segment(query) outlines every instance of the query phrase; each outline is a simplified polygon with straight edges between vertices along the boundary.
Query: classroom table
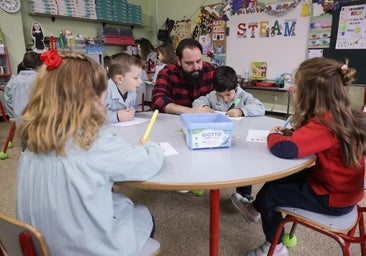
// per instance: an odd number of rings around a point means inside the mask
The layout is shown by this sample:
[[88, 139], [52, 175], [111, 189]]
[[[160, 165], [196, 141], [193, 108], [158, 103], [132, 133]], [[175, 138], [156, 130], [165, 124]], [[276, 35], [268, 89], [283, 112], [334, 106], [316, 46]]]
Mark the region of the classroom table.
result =
[[[139, 188], [162, 190], [210, 190], [210, 255], [215, 256], [219, 255], [219, 223], [220, 189], [257, 184], [287, 176], [303, 169], [315, 162], [315, 156], [311, 156], [300, 159], [287, 160], [276, 157], [270, 153], [265, 142], [252, 142], [246, 141], [249, 130], [269, 130], [276, 125], [282, 125], [284, 121], [279, 119], [266, 116], [254, 117], [246, 117], [239, 120], [233, 120], [234, 126], [231, 148], [204, 149], [192, 150], [188, 148], [182, 128], [179, 115], [165, 114], [160, 113], [150, 135], [151, 140], [161, 143], [167, 142], [179, 153], [166, 156], [162, 169], [154, 176], [145, 182], [125, 182], [123, 184]], [[138, 143], [148, 125], [148, 121], [133, 126], [121, 127], [113, 125], [109, 126], [111, 130], [125, 138], [128, 142], [134, 144]], [[152, 112], [137, 113], [138, 117], [151, 118]]]

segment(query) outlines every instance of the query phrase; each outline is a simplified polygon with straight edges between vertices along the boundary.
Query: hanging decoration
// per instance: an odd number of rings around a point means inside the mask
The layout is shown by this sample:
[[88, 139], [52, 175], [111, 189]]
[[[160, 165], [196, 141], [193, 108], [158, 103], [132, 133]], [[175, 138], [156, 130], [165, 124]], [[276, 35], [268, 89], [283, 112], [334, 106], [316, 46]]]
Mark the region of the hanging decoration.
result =
[[[323, 12], [326, 13], [332, 13], [333, 10], [335, 10], [339, 9], [342, 2], [342, 0], [318, 0], [318, 4], [320, 4], [323, 8]], [[345, 0], [343, 0], [343, 2], [348, 2]]]
[[227, 0], [223, 0], [222, 3], [223, 16], [224, 20], [229, 20], [229, 16], [238, 15], [256, 13], [266, 13], [273, 16], [281, 16], [285, 15], [294, 9], [302, 0], [291, 0], [282, 3], [268, 4], [263, 3], [258, 0], [232, 0], [228, 2]]
[[311, 12], [311, 2], [312, 1], [308, 0], [304, 2], [303, 5], [302, 9], [301, 10], [301, 17], [306, 17], [310, 16]]
[[224, 13], [222, 4], [213, 4], [211, 5], [203, 6], [199, 15], [198, 18], [197, 26], [194, 33], [198, 38], [198, 40], [202, 45], [204, 57], [207, 57], [212, 64], [216, 66], [221, 66], [225, 64], [226, 54], [226, 22], [223, 18]]

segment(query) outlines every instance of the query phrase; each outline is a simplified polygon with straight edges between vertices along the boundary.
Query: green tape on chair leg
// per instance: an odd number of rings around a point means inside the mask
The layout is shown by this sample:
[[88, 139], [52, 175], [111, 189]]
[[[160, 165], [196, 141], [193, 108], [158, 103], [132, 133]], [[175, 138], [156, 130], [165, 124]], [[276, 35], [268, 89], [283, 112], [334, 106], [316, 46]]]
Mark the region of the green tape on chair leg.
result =
[[196, 196], [202, 196], [204, 192], [203, 190], [193, 190], [192, 193]]
[[297, 239], [295, 235], [291, 236], [293, 237], [291, 239], [289, 233], [285, 233], [282, 239], [283, 244], [287, 247], [290, 248], [291, 248], [295, 247], [297, 243]]
[[8, 158], [8, 154], [3, 152], [0, 152], [0, 160], [3, 160]]

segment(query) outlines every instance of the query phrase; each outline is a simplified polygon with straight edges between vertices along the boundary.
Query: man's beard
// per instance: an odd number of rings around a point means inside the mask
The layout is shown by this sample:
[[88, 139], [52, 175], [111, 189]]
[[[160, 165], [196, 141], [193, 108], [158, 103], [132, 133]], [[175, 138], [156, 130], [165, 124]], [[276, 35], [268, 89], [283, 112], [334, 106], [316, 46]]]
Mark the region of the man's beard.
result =
[[186, 84], [193, 85], [199, 85], [199, 83], [201, 79], [203, 76], [203, 71], [202, 69], [198, 70], [194, 70], [190, 72], [187, 72], [182, 69], [183, 75], [186, 81]]

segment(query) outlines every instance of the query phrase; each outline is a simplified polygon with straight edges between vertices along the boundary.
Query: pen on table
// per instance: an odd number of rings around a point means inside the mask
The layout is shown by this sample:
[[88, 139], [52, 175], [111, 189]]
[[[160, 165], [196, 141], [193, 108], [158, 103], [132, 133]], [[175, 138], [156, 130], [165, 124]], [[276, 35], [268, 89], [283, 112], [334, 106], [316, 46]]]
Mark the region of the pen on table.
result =
[[286, 127], [291, 121], [292, 116], [290, 115], [286, 120], [283, 125], [283, 127]]
[[235, 99], [232, 104], [227, 110], [226, 112], [227, 112], [232, 109], [236, 107], [240, 101], [240, 99]]
[[153, 126], [155, 122], [159, 112], [158, 110], [155, 110], [151, 118], [149, 123], [142, 140], [145, 141], [147, 140], [151, 132]]

